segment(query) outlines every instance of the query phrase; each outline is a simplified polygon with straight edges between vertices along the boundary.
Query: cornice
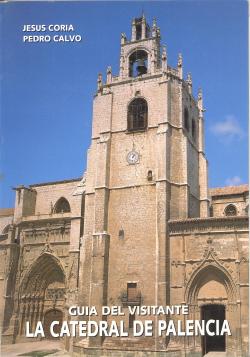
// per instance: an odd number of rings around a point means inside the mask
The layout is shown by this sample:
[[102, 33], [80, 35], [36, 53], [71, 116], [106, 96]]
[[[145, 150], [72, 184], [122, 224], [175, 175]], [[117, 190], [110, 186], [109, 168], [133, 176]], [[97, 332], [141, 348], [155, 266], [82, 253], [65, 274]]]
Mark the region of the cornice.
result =
[[47, 224], [48, 224], [52, 226], [55, 224], [60, 224], [61, 222], [70, 223], [72, 220], [77, 219], [81, 219], [84, 217], [78, 216], [61, 216], [55, 217], [48, 215], [48, 217], [39, 217], [39, 215], [35, 216], [30, 216], [30, 219], [26, 219], [15, 223], [15, 226], [21, 227], [30, 226], [37, 224], [42, 224], [40, 225]]
[[197, 218], [192, 218], [181, 220], [169, 220], [168, 222], [170, 235], [171, 233], [192, 232], [201, 233], [205, 231], [216, 230], [220, 229], [232, 231], [236, 230], [240, 228], [244, 228], [248, 229], [249, 221], [248, 216], [236, 216], [232, 217], [219, 217]]

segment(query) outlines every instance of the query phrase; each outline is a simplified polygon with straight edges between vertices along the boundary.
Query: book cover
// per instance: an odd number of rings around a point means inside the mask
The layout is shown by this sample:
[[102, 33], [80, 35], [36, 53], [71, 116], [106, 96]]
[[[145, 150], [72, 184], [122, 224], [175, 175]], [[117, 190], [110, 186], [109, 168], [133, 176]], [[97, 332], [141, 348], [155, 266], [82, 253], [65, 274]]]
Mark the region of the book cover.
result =
[[52, 2], [9, 1], [1, 3], [1, 63], [1, 157], [0, 262], [0, 314], [1, 352], [3, 356], [87, 356], [248, 357], [249, 286], [247, 151], [248, 2], [229, 1], [115, 2], [56, 1]]

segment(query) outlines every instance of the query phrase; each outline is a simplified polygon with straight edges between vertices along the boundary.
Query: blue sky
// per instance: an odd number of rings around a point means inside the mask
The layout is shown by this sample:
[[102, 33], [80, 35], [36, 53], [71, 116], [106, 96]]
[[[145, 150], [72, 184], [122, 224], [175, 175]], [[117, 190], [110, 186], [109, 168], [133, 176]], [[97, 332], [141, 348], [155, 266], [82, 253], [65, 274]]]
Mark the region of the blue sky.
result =
[[[194, 96], [197, 96], [198, 88], [202, 87], [204, 96], [206, 139], [206, 154], [209, 161], [209, 187], [246, 183], [248, 179], [247, 137], [248, 127], [248, 90], [247, 3], [243, 1], [232, 1], [228, 1], [116, 2], [11, 2], [0, 5], [2, 46], [1, 71], [1, 176], [0, 207], [10, 207], [14, 205], [14, 194], [11, 188], [21, 184], [27, 185], [35, 183], [66, 179], [81, 176], [86, 166], [86, 153], [90, 143], [92, 108], [92, 99], [95, 92], [98, 71], [105, 74], [107, 66], [111, 64], [114, 74], [118, 73], [120, 42], [120, 34], [124, 31], [130, 38], [130, 24], [133, 17], [140, 16], [143, 10], [149, 23], [156, 17], [162, 36], [162, 43], [167, 45], [169, 64], [175, 68], [179, 51], [183, 56], [184, 74], [192, 72]], [[22, 43], [22, 28], [24, 24], [73, 24], [75, 30], [74, 34], [80, 34], [83, 39], [81, 43]]]

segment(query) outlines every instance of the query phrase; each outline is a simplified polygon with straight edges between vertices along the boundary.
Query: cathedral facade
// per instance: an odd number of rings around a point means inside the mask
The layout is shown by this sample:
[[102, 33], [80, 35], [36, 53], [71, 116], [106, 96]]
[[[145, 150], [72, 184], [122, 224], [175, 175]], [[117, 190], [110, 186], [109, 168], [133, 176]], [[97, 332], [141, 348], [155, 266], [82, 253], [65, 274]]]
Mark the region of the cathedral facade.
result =
[[[65, 348], [80, 354], [123, 356], [130, 355], [202, 356], [211, 351], [225, 351], [233, 357], [248, 357], [248, 185], [208, 189], [207, 164], [204, 149], [204, 113], [202, 92], [195, 98], [192, 91], [192, 77], [183, 78], [182, 55], [178, 56], [176, 69], [169, 66], [166, 47], [161, 47], [160, 30], [155, 21], [150, 27], [143, 16], [133, 20], [131, 39], [121, 34], [120, 68], [118, 76], [114, 76], [109, 66], [105, 80], [99, 75], [93, 105], [93, 119], [91, 145], [88, 151], [87, 169], [82, 178], [16, 187], [15, 209], [0, 210], [0, 306], [3, 344], [25, 341], [25, 321], [34, 327], [38, 321], [43, 321], [46, 338], [50, 338], [49, 325], [54, 320], [70, 320], [68, 310], [71, 305], [95, 306], [100, 314], [93, 319], [102, 321], [101, 306], [123, 306], [125, 326], [129, 331], [135, 318], [157, 320], [157, 316], [136, 316], [129, 313], [129, 306], [147, 306], [188, 305], [189, 315], [172, 316], [185, 324], [186, 320], [213, 319], [228, 320], [232, 336], [144, 337], [117, 337], [65, 338]], [[106, 318], [119, 321], [121, 316]]]

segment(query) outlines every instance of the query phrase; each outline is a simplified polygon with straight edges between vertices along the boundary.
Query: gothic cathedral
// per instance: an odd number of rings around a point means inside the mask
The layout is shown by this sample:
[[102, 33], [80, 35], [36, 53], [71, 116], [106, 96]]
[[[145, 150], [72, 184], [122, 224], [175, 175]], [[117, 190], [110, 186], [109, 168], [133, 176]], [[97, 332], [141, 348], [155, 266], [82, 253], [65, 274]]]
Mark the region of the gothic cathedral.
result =
[[160, 30], [155, 21], [150, 27], [143, 16], [132, 20], [131, 41], [122, 33], [121, 38], [119, 75], [115, 76], [109, 66], [105, 81], [99, 73], [93, 107], [93, 119], [91, 145], [88, 151], [87, 170], [82, 178], [16, 187], [15, 209], [0, 209], [0, 307], [3, 343], [25, 342], [25, 322], [29, 321], [31, 326], [43, 320], [46, 338], [50, 338], [49, 326], [52, 320], [69, 320], [68, 307], [74, 305], [96, 307], [99, 313], [95, 320], [120, 320], [121, 316], [104, 317], [101, 313], [101, 306], [122, 306], [126, 330], [131, 329], [134, 319], [158, 321], [159, 316], [137, 316], [129, 312], [129, 306], [149, 306], [188, 305], [188, 316], [181, 315], [170, 318], [181, 320], [217, 319], [229, 321], [232, 336], [187, 336], [119, 337], [64, 338], [66, 348], [83, 355], [114, 356], [203, 356], [211, 351], [225, 351], [234, 357], [247, 357], [248, 350], [248, 185], [208, 189], [207, 164], [204, 149], [204, 109], [201, 89], [196, 99], [193, 94], [191, 75], [183, 79], [182, 56], [178, 56], [176, 69], [169, 66], [166, 47], [161, 45]]

